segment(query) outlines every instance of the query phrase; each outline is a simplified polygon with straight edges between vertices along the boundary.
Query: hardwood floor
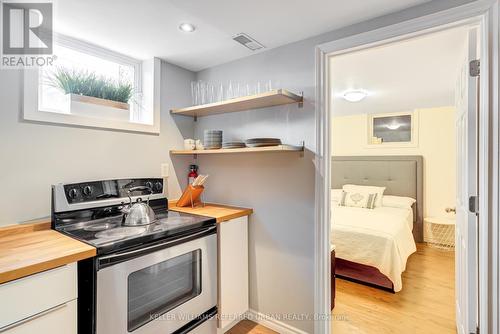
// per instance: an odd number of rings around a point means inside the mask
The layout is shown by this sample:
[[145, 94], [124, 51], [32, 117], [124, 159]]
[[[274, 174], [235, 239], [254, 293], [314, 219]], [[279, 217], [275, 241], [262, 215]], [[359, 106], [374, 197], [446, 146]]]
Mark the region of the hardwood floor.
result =
[[411, 334], [415, 333], [438, 334], [456, 333], [455, 324], [454, 289], [454, 253], [437, 250], [422, 244], [418, 244], [416, 253], [409, 258], [406, 271], [403, 275], [403, 291], [394, 294], [340, 279], [336, 280], [337, 287], [336, 306], [333, 312], [332, 332], [336, 334], [349, 334], [353, 333], [368, 334], [376, 333], [381, 334], [400, 333]]
[[265, 327], [254, 322], [248, 320], [244, 320], [240, 322], [226, 333], [227, 334], [279, 334], [279, 333]]
[[[454, 253], [437, 250], [422, 244], [418, 244], [416, 253], [409, 258], [406, 271], [403, 275], [403, 290], [395, 294], [340, 279], [336, 280], [337, 287], [336, 306], [333, 312], [332, 333], [343, 334], [455, 334], [454, 281]], [[276, 332], [245, 319], [226, 333], [233, 334], [275, 334]]]

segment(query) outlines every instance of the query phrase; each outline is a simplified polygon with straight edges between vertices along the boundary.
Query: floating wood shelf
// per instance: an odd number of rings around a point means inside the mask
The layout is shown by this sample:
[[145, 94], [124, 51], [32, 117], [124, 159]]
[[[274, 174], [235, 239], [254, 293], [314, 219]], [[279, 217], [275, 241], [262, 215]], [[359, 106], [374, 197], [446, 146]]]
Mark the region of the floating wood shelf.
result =
[[248, 147], [247, 148], [227, 149], [219, 149], [197, 150], [171, 150], [169, 154], [176, 155], [195, 155], [195, 156], [199, 154], [203, 155], [208, 154], [224, 154], [247, 153], [270, 152], [280, 153], [279, 152], [304, 152], [304, 146], [278, 145], [279, 146], [256, 147], [252, 148]]
[[284, 89], [279, 89], [263, 93], [231, 99], [225, 101], [171, 110], [172, 114], [182, 115], [195, 117], [199, 117], [217, 114], [233, 112], [269, 107], [294, 103], [303, 103], [303, 97], [290, 92]]

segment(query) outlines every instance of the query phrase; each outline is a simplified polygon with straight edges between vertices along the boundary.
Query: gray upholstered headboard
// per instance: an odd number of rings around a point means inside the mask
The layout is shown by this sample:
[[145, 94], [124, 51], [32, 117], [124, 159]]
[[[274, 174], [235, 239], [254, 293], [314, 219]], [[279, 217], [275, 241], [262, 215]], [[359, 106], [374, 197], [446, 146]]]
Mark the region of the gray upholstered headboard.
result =
[[350, 184], [380, 186], [386, 186], [384, 194], [389, 195], [413, 197], [417, 201], [414, 210], [414, 223], [413, 234], [416, 241], [423, 242], [423, 156], [334, 156], [332, 159], [332, 189], [339, 189], [345, 184]]

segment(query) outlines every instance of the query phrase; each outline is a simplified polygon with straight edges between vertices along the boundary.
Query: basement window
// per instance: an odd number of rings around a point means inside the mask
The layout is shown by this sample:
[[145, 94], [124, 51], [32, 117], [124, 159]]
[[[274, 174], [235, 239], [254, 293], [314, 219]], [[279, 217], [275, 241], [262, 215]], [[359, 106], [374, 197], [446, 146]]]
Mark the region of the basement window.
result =
[[160, 61], [156, 59], [144, 62], [80, 41], [68, 37], [57, 35], [54, 44], [54, 54], [56, 58], [53, 66], [47, 66], [25, 71], [24, 92], [24, 118], [28, 120], [99, 128], [124, 130], [153, 133], [159, 133], [159, 73]]

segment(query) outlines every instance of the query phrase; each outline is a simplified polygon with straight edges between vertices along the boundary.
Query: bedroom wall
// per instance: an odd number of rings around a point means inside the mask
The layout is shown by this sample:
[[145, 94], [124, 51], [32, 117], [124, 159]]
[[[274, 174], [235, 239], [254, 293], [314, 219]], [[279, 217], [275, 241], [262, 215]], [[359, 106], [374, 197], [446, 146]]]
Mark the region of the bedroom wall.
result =
[[433, 216], [449, 216], [445, 211], [445, 207], [455, 207], [456, 195], [456, 160], [455, 107], [441, 107], [415, 110], [419, 113], [419, 141], [417, 147], [408, 148], [367, 147], [368, 121], [367, 114], [333, 117], [332, 148], [334, 155], [342, 156], [375, 155], [422, 155], [424, 159], [424, 217]]

